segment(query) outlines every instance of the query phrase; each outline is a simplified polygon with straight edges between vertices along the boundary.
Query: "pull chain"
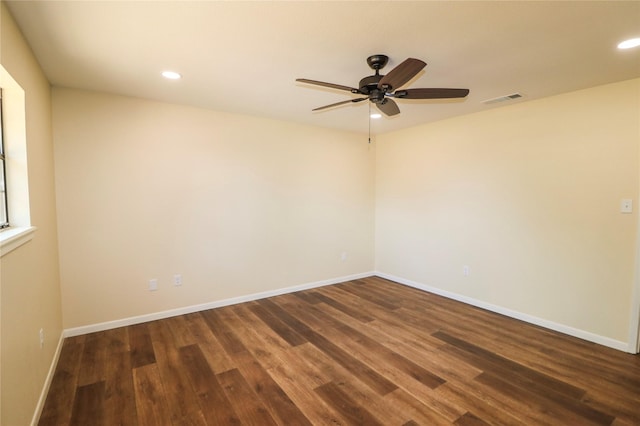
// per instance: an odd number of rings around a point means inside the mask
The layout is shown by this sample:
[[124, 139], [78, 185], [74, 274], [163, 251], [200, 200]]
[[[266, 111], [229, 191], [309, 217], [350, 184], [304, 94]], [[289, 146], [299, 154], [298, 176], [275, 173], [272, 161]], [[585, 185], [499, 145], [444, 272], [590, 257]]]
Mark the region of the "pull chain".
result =
[[368, 110], [369, 108], [368, 115], [368, 140], [369, 146], [371, 143], [371, 102], [368, 102]]

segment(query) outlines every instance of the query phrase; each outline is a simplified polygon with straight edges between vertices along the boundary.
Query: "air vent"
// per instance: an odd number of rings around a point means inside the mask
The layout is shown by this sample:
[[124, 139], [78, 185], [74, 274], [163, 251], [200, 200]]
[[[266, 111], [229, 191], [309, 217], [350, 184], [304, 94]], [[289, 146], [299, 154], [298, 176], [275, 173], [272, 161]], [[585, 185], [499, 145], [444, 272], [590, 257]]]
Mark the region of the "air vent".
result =
[[508, 101], [516, 99], [523, 97], [524, 96], [519, 93], [515, 93], [507, 95], [506, 95], [495, 98], [482, 101], [483, 104], [491, 104], [498, 103], [506, 101]]

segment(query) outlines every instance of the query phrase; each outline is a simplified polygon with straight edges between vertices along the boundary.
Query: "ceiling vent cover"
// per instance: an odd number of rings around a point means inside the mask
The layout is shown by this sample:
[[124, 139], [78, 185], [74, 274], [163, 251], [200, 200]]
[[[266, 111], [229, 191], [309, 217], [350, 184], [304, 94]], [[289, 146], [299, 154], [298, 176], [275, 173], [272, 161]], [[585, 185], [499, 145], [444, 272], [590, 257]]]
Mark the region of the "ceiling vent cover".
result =
[[491, 104], [518, 99], [523, 97], [523, 95], [519, 93], [514, 93], [512, 94], [506, 95], [482, 101], [483, 104]]

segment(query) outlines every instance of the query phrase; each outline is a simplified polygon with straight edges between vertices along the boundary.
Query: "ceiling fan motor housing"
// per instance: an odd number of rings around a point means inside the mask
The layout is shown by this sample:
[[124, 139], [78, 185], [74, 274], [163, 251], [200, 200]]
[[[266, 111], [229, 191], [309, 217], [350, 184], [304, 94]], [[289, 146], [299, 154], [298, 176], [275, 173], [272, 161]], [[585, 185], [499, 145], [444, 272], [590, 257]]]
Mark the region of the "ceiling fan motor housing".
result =
[[388, 56], [380, 54], [376, 54], [368, 57], [367, 60], [369, 67], [375, 70], [375, 75], [369, 76], [362, 79], [359, 83], [359, 92], [362, 94], [368, 95], [370, 100], [375, 103], [380, 103], [384, 98], [386, 91], [378, 89], [378, 84], [384, 76], [379, 74], [379, 70], [385, 67], [388, 62]]
[[359, 83], [359, 89], [362, 94], [371, 94], [374, 90], [378, 90], [378, 82], [382, 79], [383, 75], [376, 74], [376, 75], [369, 76], [362, 79]]

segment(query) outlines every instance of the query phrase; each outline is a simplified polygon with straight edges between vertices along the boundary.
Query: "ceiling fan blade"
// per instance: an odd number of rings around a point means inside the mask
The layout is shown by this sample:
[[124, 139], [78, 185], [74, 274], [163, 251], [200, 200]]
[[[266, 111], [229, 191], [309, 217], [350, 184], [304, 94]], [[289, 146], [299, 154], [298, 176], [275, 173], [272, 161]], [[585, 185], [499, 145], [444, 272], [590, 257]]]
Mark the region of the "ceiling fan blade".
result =
[[401, 87], [410, 80], [424, 68], [427, 64], [421, 60], [413, 58], [409, 58], [394, 68], [379, 81], [378, 86], [379, 89], [389, 88], [389, 90]]
[[386, 98], [381, 102], [376, 104], [376, 105], [381, 112], [388, 116], [391, 116], [399, 114], [400, 112], [399, 108], [396, 102], [391, 99]]
[[359, 99], [355, 99], [343, 101], [320, 107], [314, 109], [311, 111], [318, 111], [323, 110], [337, 106], [342, 105], [349, 103], [354, 103], [358, 102], [369, 99], [367, 98], [357, 98]]
[[433, 99], [456, 98], [461, 98], [466, 97], [469, 93], [469, 89], [438, 88], [417, 88], [415, 89], [409, 89], [397, 91], [393, 94], [393, 97], [404, 99]]
[[358, 89], [346, 86], [330, 83], [320, 81], [298, 78], [300, 79], [296, 79], [296, 81], [309, 84], [321, 86], [335, 89], [348, 91], [352, 93], [360, 93]]

